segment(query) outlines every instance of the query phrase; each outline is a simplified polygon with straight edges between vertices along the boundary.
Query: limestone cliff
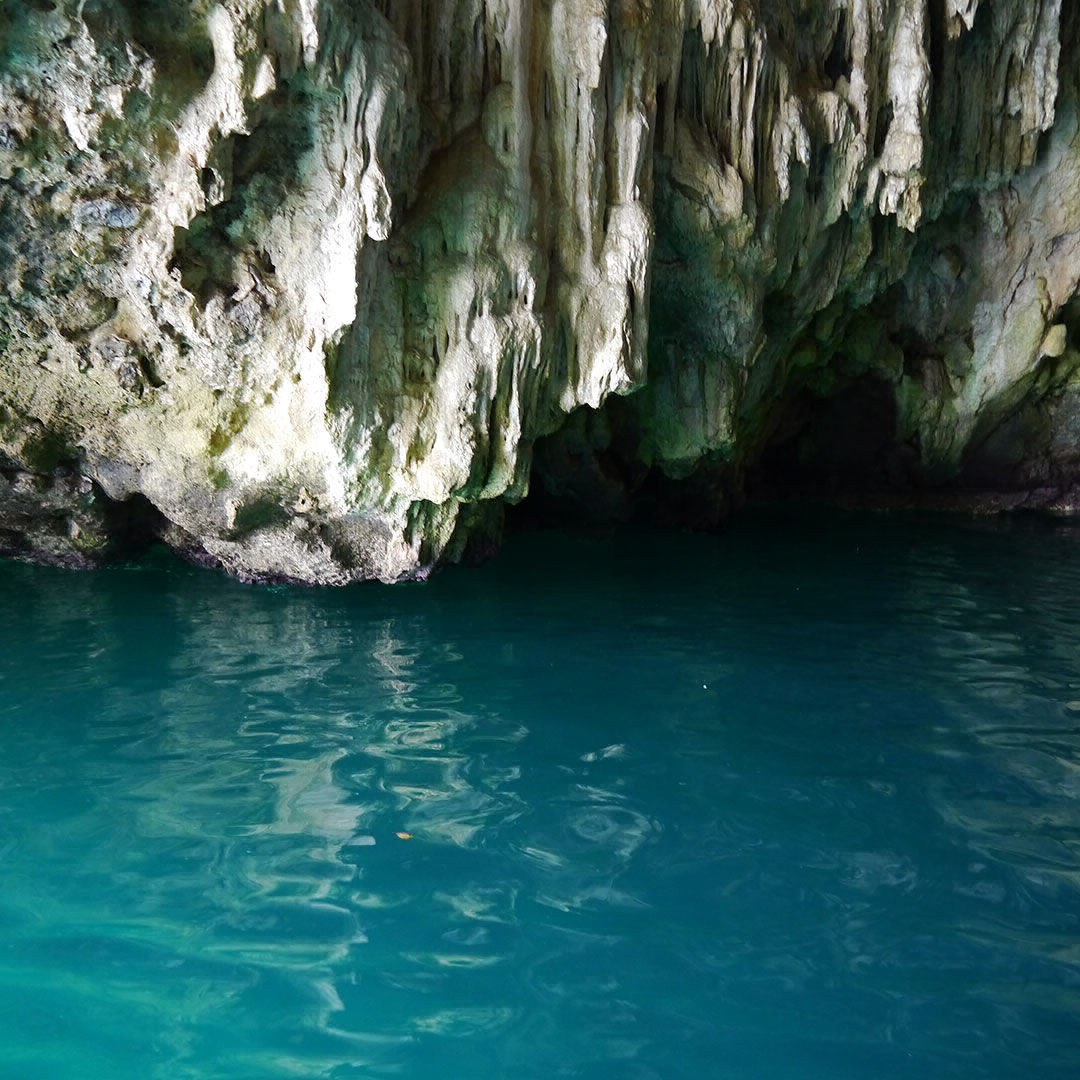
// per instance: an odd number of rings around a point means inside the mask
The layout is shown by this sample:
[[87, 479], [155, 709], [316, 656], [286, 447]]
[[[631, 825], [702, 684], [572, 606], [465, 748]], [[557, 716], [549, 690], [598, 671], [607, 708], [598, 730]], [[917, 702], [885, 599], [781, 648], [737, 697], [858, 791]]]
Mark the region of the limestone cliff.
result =
[[1075, 15], [1058, 0], [98, 0], [0, 0], [0, 549], [45, 558], [88, 563], [149, 534], [244, 577], [326, 582], [416, 576], [495, 527], [504, 502], [521, 500], [531, 483], [596, 515], [624, 516], [643, 500], [661, 508], [689, 502], [698, 520], [718, 519], [755, 469], [857, 472], [872, 486], [977, 483], [1064, 501], [1080, 473], [1080, 306], [1080, 148]]

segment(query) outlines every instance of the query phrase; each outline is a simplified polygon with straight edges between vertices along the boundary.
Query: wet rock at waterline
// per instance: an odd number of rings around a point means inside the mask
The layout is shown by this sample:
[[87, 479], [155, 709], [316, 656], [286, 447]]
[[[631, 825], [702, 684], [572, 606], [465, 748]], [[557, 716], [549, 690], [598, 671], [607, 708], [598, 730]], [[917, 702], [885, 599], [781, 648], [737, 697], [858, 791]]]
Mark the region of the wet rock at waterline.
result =
[[543, 5], [473, 0], [2, 0], [0, 15], [0, 546], [5, 551], [84, 565], [150, 535], [243, 577], [327, 583], [420, 576], [436, 562], [496, 543], [502, 507], [534, 490], [595, 517], [626, 517], [639, 510], [708, 525], [722, 519], [755, 473], [798, 475], [880, 489], [978, 485], [1069, 508], [1080, 467], [1080, 300], [1080, 152], [1076, 15], [1058, 0], [779, 0], [559, 0]]

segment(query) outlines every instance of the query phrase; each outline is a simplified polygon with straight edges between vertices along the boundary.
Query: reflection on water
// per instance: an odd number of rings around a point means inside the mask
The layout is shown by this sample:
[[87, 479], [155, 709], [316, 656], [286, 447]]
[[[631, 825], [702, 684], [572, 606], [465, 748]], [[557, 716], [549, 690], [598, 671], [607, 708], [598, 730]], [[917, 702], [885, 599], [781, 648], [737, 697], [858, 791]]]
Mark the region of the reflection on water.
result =
[[1073, 1077], [1080, 1066], [1080, 583], [1079, 533], [887, 521], [806, 521], [745, 525], [723, 537], [528, 538], [484, 570], [449, 572], [422, 586], [318, 591], [250, 588], [172, 563], [91, 575], [0, 565], [0, 595], [12, 614], [0, 644], [0, 839], [6, 887], [0, 897], [0, 1030], [10, 1075], [58, 1077], [765, 1077]]

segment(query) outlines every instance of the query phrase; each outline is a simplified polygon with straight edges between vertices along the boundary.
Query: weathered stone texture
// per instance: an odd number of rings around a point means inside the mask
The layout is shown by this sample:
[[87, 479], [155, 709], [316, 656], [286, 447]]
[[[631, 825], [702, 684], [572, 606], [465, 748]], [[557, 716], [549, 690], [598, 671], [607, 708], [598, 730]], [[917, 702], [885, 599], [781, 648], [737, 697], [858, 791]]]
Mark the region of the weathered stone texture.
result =
[[705, 521], [740, 487], [747, 468], [786, 438], [813, 457], [805, 413], [831, 401], [840, 425], [861, 384], [879, 387], [888, 417], [880, 470], [890, 482], [980, 481], [1067, 489], [1076, 479], [1080, 171], [1073, 14], [1055, 0], [346, 0], [4, 0], [0, 5], [0, 393], [0, 547], [77, 563], [106, 555], [125, 500], [169, 542], [245, 577], [325, 582], [414, 577], [492, 527], [502, 500], [519, 500], [536, 479], [602, 514], [624, 516], [648, 485], [693, 476]]

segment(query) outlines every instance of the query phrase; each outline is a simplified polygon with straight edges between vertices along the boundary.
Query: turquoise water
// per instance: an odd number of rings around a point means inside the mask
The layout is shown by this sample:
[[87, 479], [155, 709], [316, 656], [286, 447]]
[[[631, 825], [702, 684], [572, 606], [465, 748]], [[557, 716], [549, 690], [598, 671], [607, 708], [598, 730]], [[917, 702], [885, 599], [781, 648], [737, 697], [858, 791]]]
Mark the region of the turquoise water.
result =
[[0, 1076], [38, 1080], [329, 1077], [476, 1078], [1073, 1079], [1080, 1074], [1080, 530], [884, 518], [805, 518], [746, 521], [726, 535], [520, 536], [489, 566], [444, 572], [425, 584], [326, 591], [251, 587], [165, 559], [92, 574], [0, 563], [0, 866]]

